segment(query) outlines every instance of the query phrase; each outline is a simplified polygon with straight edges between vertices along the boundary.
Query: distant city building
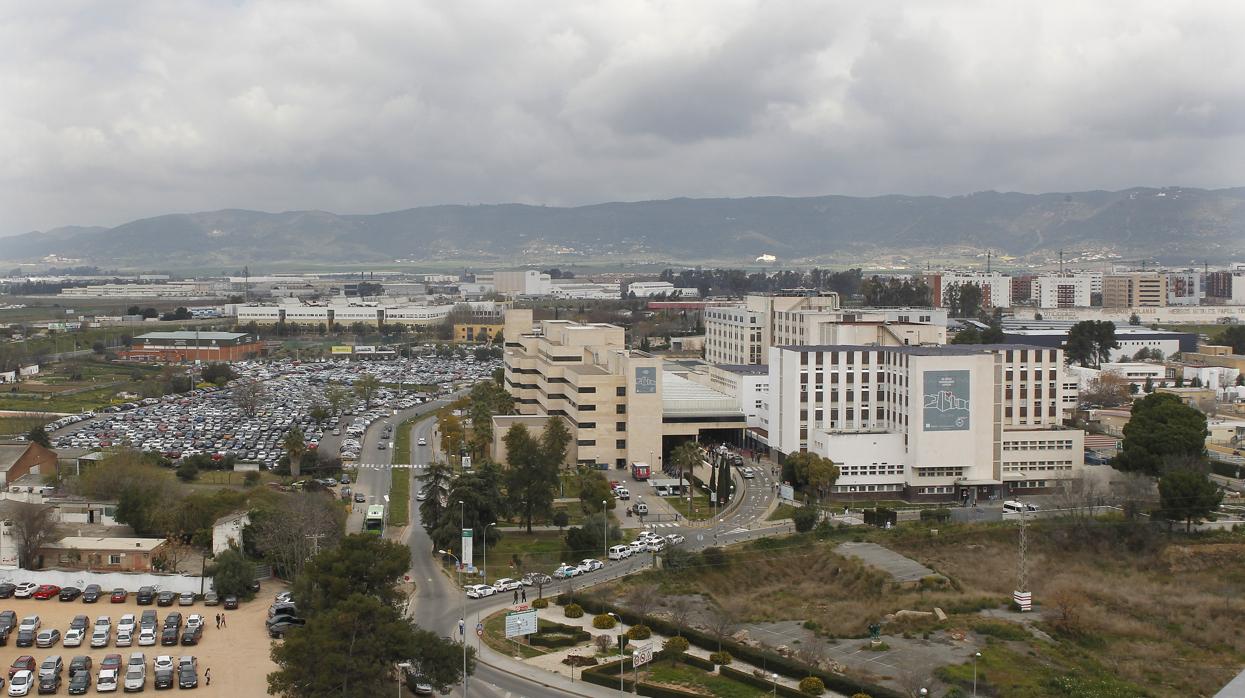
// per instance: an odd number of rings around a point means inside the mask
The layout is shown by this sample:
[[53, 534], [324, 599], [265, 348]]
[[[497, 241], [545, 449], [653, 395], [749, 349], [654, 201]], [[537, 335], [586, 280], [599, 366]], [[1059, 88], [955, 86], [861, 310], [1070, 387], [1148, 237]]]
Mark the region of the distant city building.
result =
[[131, 347], [118, 353], [123, 359], [174, 363], [190, 361], [241, 361], [259, 357], [263, 345], [253, 336], [246, 333], [220, 332], [170, 331], [166, 332], [151, 332], [135, 337]]
[[1032, 282], [1032, 298], [1039, 308], [1058, 308], [1087, 307], [1091, 306], [1093, 280], [1090, 276], [1053, 275], [1035, 277]]
[[[1197, 351], [1198, 337], [1197, 333], [1159, 330], [1117, 322], [1115, 326], [1115, 334], [1119, 347], [1111, 351], [1110, 361], [1126, 361], [1133, 358], [1140, 350], [1159, 351], [1164, 358], [1176, 353]], [[1008, 318], [1003, 321], [1002, 329], [1007, 342], [1033, 345], [1061, 349], [1065, 347], [1073, 322], [1052, 320], [1033, 321]]]
[[1105, 275], [1103, 279], [1103, 306], [1107, 308], [1165, 307], [1167, 303], [1167, 276], [1159, 272], [1130, 272], [1131, 273]]
[[646, 281], [642, 282], [631, 282], [626, 286], [628, 296], [633, 294], [638, 298], [649, 298], [659, 296], [671, 297], [698, 298], [700, 294], [698, 289], [694, 288], [675, 287], [672, 283], [660, 281]]
[[707, 307], [704, 313], [706, 332], [706, 361], [720, 364], [764, 364], [768, 359], [766, 349], [775, 344], [775, 313], [801, 310], [820, 311], [838, 310], [839, 306], [838, 293], [826, 291], [819, 292], [805, 289], [791, 289], [768, 294], [749, 294], [737, 307]]
[[1203, 285], [1203, 272], [1195, 270], [1185, 270], [1167, 273], [1167, 297], [1166, 302], [1168, 306], [1192, 306], [1199, 305], [1205, 296], [1205, 291]]
[[456, 323], [453, 327], [454, 341], [465, 342], [473, 342], [492, 341], [503, 328], [503, 324], [499, 322], [486, 324], [476, 323]]
[[201, 299], [222, 297], [227, 291], [215, 282], [192, 281], [149, 284], [116, 284], [112, 283], [66, 288], [57, 295], [62, 298], [125, 298], [144, 299], [148, 298]]
[[426, 325], [444, 322], [455, 310], [467, 310], [472, 321], [486, 323], [499, 321], [508, 303], [489, 301], [474, 301], [452, 304], [424, 305], [398, 301], [369, 301], [339, 298], [321, 302], [303, 302], [296, 299], [282, 299], [280, 303], [227, 306], [236, 316], [239, 323], [275, 324], [284, 323], [307, 325], [350, 325], [358, 322], [375, 326], [386, 324]]
[[868, 499], [898, 498], [966, 502], [1058, 491], [1060, 483], [1080, 477], [1084, 461], [1082, 430], [1061, 427], [1063, 418], [1076, 404], [1075, 381], [1065, 374], [1062, 351], [1022, 345], [955, 345], [931, 347], [823, 346], [780, 346], [769, 349], [769, 444], [784, 456], [806, 450], [833, 459], [842, 472], [834, 487], [835, 496]]
[[948, 293], [956, 287], [967, 284], [973, 284], [979, 287], [982, 293], [982, 308], [1009, 308], [1012, 304], [1012, 279], [998, 272], [944, 272], [925, 275], [926, 283], [930, 286], [935, 306], [940, 308], [948, 305]]
[[1245, 305], [1245, 273], [1237, 271], [1217, 271], [1206, 274], [1205, 283], [1205, 296], [1208, 301], [1222, 304], [1239, 305]]

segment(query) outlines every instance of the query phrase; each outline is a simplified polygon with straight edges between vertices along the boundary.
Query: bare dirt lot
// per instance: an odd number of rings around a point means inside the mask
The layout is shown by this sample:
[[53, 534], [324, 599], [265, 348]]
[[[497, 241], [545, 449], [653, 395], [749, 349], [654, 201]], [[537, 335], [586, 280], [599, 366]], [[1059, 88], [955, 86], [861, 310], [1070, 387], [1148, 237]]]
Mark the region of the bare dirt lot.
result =
[[[67, 667], [74, 656], [85, 655], [93, 659], [93, 678], [90, 696], [95, 694], [94, 682], [100, 663], [106, 654], [119, 653], [126, 659], [132, 651], [142, 651], [147, 655], [149, 678], [144, 693], [154, 692], [150, 671], [151, 659], [164, 653], [176, 657], [189, 654], [198, 657], [200, 682], [197, 695], [246, 697], [267, 695], [266, 675], [275, 668], [269, 654], [270, 642], [264, 627], [268, 605], [275, 594], [286, 589], [283, 584], [267, 583], [254, 601], [242, 603], [239, 609], [227, 611], [220, 606], [208, 607], [199, 602], [190, 607], [137, 606], [133, 592], [125, 603], [110, 603], [107, 595], [92, 605], [81, 601], [63, 602], [56, 600], [0, 599], [0, 610], [13, 610], [19, 618], [34, 614], [40, 615], [43, 628], [56, 628], [65, 633], [74, 615], [88, 615], [92, 624], [97, 616], [106, 615], [112, 619], [114, 641], [116, 625], [122, 615], [129, 613], [139, 617], [144, 609], [155, 609], [162, 625], [166, 613], [174, 611], [182, 613], [183, 621], [191, 612], [205, 616], [205, 629], [200, 643], [195, 646], [114, 647], [92, 648], [85, 642], [82, 647], [20, 648], [15, 645], [16, 631], [10, 636], [8, 644], [0, 648], [0, 668], [7, 677], [7, 669], [18, 656], [31, 655], [40, 663], [47, 656], [59, 654]], [[215, 620], [216, 613], [225, 613], [227, 627], [217, 630]], [[211, 686], [206, 685], [204, 671], [211, 668]], [[59, 694], [65, 695], [68, 674]]]

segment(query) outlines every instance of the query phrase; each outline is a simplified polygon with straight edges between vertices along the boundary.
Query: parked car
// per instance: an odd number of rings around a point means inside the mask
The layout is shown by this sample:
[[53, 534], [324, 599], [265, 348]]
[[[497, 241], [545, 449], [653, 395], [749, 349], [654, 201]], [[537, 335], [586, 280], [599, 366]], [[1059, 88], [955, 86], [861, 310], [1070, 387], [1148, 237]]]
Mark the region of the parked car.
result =
[[128, 598], [128, 591], [120, 588], [116, 588], [111, 592], [110, 599], [111, 603], [124, 603]]
[[645, 549], [650, 552], [661, 552], [667, 547], [666, 541], [662, 538], [659, 537], [654, 539], [650, 539]]
[[572, 566], [565, 564], [563, 564], [554, 571], [553, 576], [556, 579], [570, 578], [578, 575], [581, 573], [577, 566]]
[[8, 671], [8, 675], [10, 679], [18, 672], [24, 670], [34, 672], [37, 667], [37, 663], [33, 656], [27, 655], [23, 655], [15, 659]]
[[53, 647], [61, 641], [61, 634], [59, 630], [55, 628], [41, 630], [36, 637], [36, 646], [40, 648], [48, 648]]
[[17, 617], [15, 611], [9, 610], [0, 611], [0, 628], [6, 631], [15, 628], [18, 624]]
[[44, 584], [38, 586], [32, 596], [38, 600], [46, 600], [59, 595], [61, 589], [59, 586], [48, 584]]
[[579, 566], [581, 572], [590, 572], [602, 569], [604, 565], [601, 561], [594, 559], [583, 559]]
[[268, 633], [271, 638], [279, 639], [283, 637], [286, 631], [293, 627], [305, 625], [305, 620], [301, 618], [283, 616], [273, 620], [277, 621], [268, 625]]
[[5, 582], [0, 584], [0, 598], [12, 598], [16, 589], [16, 584]]
[[54, 694], [58, 692], [62, 681], [61, 675], [55, 674], [56, 675], [40, 676], [38, 683], [38, 694]]
[[120, 647], [129, 647], [133, 645], [133, 630], [118, 630], [115, 642], [115, 646]]
[[204, 596], [204, 604], [208, 606], [215, 606], [220, 604], [220, 599], [218, 595], [214, 592], [207, 592]]
[[8, 696], [25, 696], [29, 695], [30, 688], [34, 680], [34, 674], [30, 671], [26, 670], [22, 670], [13, 675], [10, 679], [8, 691]]
[[158, 606], [165, 607], [173, 605], [174, 602], [177, 596], [174, 592], [166, 590], [158, 593], [156, 602]]
[[82, 695], [88, 692], [92, 683], [92, 675], [90, 671], [85, 671], [74, 674], [71, 674], [68, 686], [68, 694], [73, 695]]
[[69, 674], [71, 677], [80, 672], [85, 672], [89, 674], [92, 668], [93, 661], [90, 656], [82, 655], [74, 657], [71, 661], [69, 667]]
[[93, 648], [100, 648], [107, 647], [111, 639], [111, 633], [109, 627], [96, 626], [92, 632], [91, 636], [90, 645]]
[[227, 610], [233, 610], [239, 608], [239, 601], [237, 597], [233, 595], [229, 595], [224, 598], [223, 603], [223, 607]]
[[154, 646], [157, 641], [156, 631], [154, 627], [144, 627], [140, 629], [138, 644], [141, 646]]
[[29, 630], [36, 633], [41, 627], [41, 619], [37, 614], [23, 617], [18, 627], [19, 630]]
[[86, 636], [86, 631], [82, 628], [71, 628], [66, 631], [62, 641], [63, 646], [68, 647], [80, 647]]
[[179, 668], [178, 675], [178, 682], [179, 688], [184, 689], [196, 688], [198, 685], [198, 677], [196, 668], [192, 665], [183, 665]]
[[109, 692], [116, 692], [118, 684], [118, 669], [101, 669], [98, 675], [96, 683], [96, 691], [100, 693]]
[[13, 596], [17, 598], [30, 598], [38, 589], [40, 586], [32, 582], [22, 582], [16, 585]]
[[616, 545], [609, 548], [607, 558], [611, 560], [621, 560], [631, 556], [633, 552], [630, 546], [626, 545]]
[[181, 644], [184, 646], [197, 645], [201, 638], [203, 630], [201, 625], [189, 626], [181, 633]]
[[58, 655], [53, 655], [45, 658], [39, 669], [39, 675], [43, 676], [55, 674], [61, 674], [64, 670], [63, 659]]
[[479, 584], [475, 585], [467, 585], [465, 588], [466, 595], [468, 598], [477, 599], [490, 596], [496, 593], [495, 589], [488, 585]]
[[70, 586], [68, 587], [62, 587], [58, 597], [60, 601], [73, 601], [82, 595], [82, 590], [77, 587]]
[[100, 669], [113, 669], [119, 671], [122, 665], [122, 655], [118, 653], [109, 653], [111, 654], [106, 654], [100, 664]]
[[167, 626], [161, 631], [160, 640], [160, 644], [164, 646], [177, 645], [179, 638], [179, 629], [176, 627], [171, 627]]
[[96, 603], [102, 594], [102, 590], [99, 584], [90, 584], [85, 587], [81, 598], [84, 603]]
[[537, 572], [529, 572], [522, 577], [522, 583], [526, 586], [542, 586], [551, 584], [553, 580], [549, 575]]
[[157, 627], [158, 623], [158, 612], [152, 609], [147, 609], [142, 612], [139, 622], [139, 628], [149, 628], [153, 629]]
[[296, 615], [296, 605], [291, 602], [279, 602], [271, 605], [267, 613], [268, 618], [283, 614], [288, 615]]
[[523, 586], [520, 581], [509, 578], [502, 578], [495, 581], [492, 585], [496, 592], [501, 592], [517, 590]]
[[179, 606], [192, 606], [195, 601], [195, 594], [192, 592], [182, 592], [178, 597], [178, 602]]
[[144, 664], [138, 665], [129, 665], [126, 669], [123, 686], [126, 692], [134, 692], [141, 691], [145, 688], [146, 678], [146, 668]]
[[675, 533], [676, 534], [670, 534], [666, 536], [667, 543], [671, 545], [676, 545], [684, 543], [686, 539], [683, 535]]
[[136, 601], [138, 605], [149, 605], [153, 603], [156, 592], [154, 586], [141, 586], [136, 595]]
[[16, 638], [15, 643], [17, 647], [29, 647], [33, 646], [37, 631], [29, 629], [19, 629]]

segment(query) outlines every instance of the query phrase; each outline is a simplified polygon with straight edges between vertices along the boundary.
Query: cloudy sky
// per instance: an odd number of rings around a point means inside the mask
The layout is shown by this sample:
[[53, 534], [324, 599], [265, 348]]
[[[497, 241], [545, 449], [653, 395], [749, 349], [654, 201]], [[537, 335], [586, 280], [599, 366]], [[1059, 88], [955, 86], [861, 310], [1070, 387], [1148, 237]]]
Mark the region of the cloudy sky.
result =
[[374, 212], [427, 204], [517, 202], [558, 205], [682, 196], [965, 193], [987, 189], [1035, 192], [1152, 185], [1245, 186], [1245, 2], [1232, 1], [1022, 2], [743, 0], [669, 1], [277, 0], [222, 2], [186, 0], [51, 0], [0, 4], [0, 235], [71, 224], [113, 225], [144, 216], [230, 207]]

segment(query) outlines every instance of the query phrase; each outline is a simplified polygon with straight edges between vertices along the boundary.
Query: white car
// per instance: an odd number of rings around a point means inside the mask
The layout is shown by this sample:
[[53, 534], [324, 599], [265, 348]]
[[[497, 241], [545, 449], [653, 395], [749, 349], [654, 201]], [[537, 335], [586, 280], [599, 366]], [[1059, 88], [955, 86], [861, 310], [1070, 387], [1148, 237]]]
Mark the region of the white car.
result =
[[28, 670], [20, 670], [14, 674], [10, 681], [8, 691], [8, 696], [25, 696], [29, 694], [31, 686], [34, 681], [34, 676], [32, 672]]
[[85, 637], [85, 630], [80, 628], [73, 628], [68, 630], [67, 630], [62, 641], [63, 646], [68, 647], [80, 647]]
[[30, 598], [38, 588], [38, 585], [32, 582], [23, 582], [16, 585], [13, 596], [17, 598]]
[[141, 646], [152, 646], [156, 644], [157, 640], [156, 632], [154, 628], [144, 628], [140, 630], [138, 644]]
[[493, 595], [497, 592], [493, 587], [488, 585], [479, 584], [477, 585], [468, 585], [466, 588], [466, 594], [468, 598], [477, 599]]
[[136, 626], [136, 617], [132, 614], [124, 614], [118, 622], [117, 627], [118, 633], [125, 631], [132, 632]]
[[492, 586], [496, 592], [501, 592], [517, 590], [522, 587], [522, 583], [517, 580], [509, 578], [503, 578], [496, 580]]
[[650, 539], [645, 549], [650, 552], [660, 552], [666, 548], [666, 541], [660, 537], [655, 539]]
[[133, 643], [133, 634], [132, 630], [118, 630], [115, 643], [115, 647], [130, 647]]
[[569, 578], [580, 575], [581, 572], [577, 566], [572, 566], [565, 564], [563, 564], [556, 569], [553, 574], [553, 578]]
[[116, 691], [118, 683], [118, 672], [114, 669], [105, 669], [100, 671], [96, 683], [96, 692], [112, 692]]
[[144, 689], [146, 680], [146, 669], [145, 665], [130, 665], [127, 668], [124, 680], [124, 691], [129, 692], [141, 691]]
[[584, 573], [595, 571], [603, 568], [604, 564], [600, 561], [595, 559], [583, 559], [578, 568]]
[[607, 559], [614, 560], [621, 560], [631, 556], [633, 552], [629, 546], [625, 545], [617, 545], [611, 547], [608, 551]]
[[748, 479], [752, 479], [756, 476], [754, 470], [750, 467], [744, 467], [741, 472], [743, 478]]
[[686, 539], [683, 535], [675, 533], [676, 534], [670, 534], [666, 536], [667, 542], [671, 545], [676, 545], [684, 543]]
[[629, 546], [633, 553], [637, 553], [646, 551], [648, 543], [647, 544], [647, 539], [638, 539], [631, 542]]
[[186, 624], [186, 628], [189, 629], [202, 625], [203, 621], [203, 617], [199, 614], [191, 614], [187, 619]]
[[41, 626], [41, 618], [37, 615], [24, 617], [19, 625], [19, 631], [28, 630], [33, 633], [37, 633]]
[[417, 445], [420, 446], [426, 446], [426, 439], [422, 437], [417, 440]]
[[110, 641], [110, 632], [108, 628], [103, 626], [97, 626], [93, 631], [91, 636], [90, 645], [93, 648], [102, 648], [107, 647]]
[[171, 670], [174, 669], [174, 663], [173, 658], [169, 655], [159, 655], [153, 659], [153, 672], [163, 669], [167, 669]]

